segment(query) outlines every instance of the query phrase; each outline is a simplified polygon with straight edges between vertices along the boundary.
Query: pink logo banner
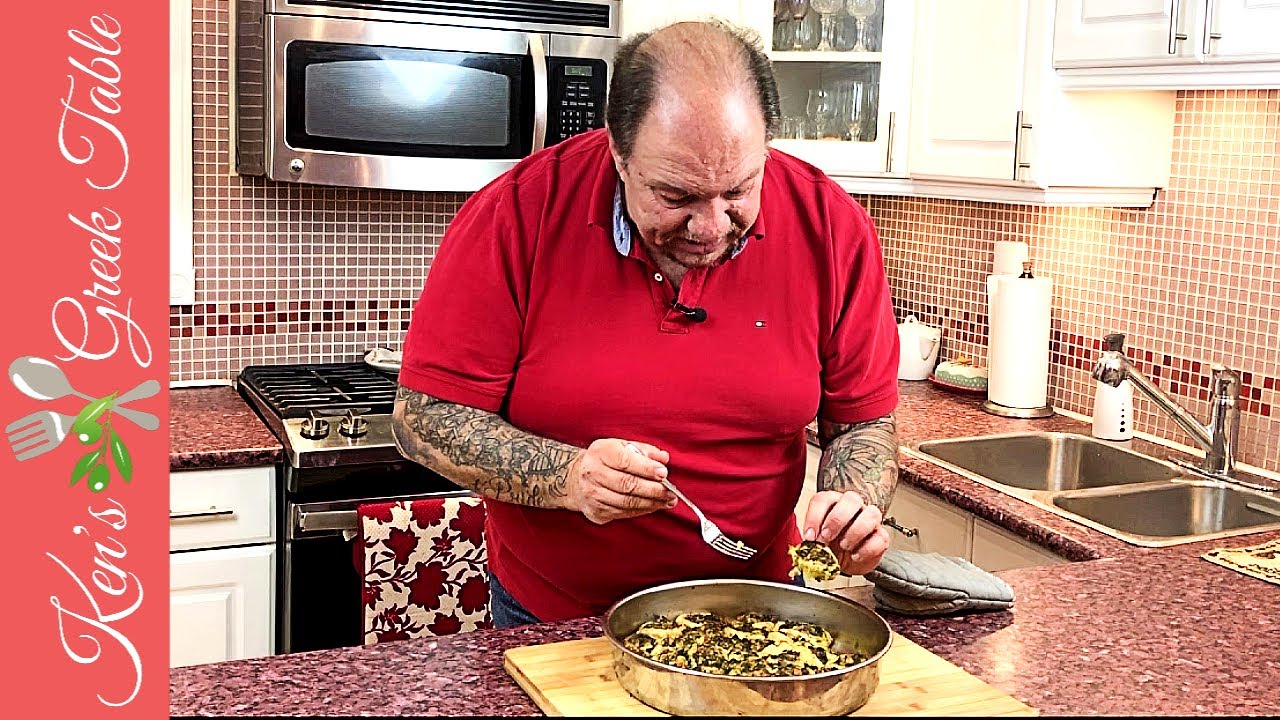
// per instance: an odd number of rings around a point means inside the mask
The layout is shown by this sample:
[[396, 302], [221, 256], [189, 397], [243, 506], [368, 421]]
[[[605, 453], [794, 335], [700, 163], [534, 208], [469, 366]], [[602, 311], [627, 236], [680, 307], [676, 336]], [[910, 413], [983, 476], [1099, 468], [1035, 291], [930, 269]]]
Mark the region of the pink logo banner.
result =
[[10, 232], [5, 247], [3, 377], [0, 381], [0, 425], [4, 426], [0, 460], [6, 481], [9, 579], [4, 595], [7, 650], [5, 715], [16, 717], [159, 717], [168, 716], [168, 434], [167, 387], [169, 27], [168, 5], [158, 0], [65, 0], [8, 6], [10, 38], [3, 46], [8, 88], [5, 114], [5, 213]]

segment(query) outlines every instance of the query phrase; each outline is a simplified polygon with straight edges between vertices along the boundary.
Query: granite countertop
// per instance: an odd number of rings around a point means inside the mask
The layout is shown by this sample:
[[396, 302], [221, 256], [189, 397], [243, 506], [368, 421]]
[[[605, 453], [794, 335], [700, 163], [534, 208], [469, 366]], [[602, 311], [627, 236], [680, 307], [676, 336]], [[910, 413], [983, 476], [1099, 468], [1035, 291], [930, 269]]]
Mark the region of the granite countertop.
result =
[[[1280, 533], [1256, 534], [1159, 549], [1139, 548], [1084, 527], [904, 453], [902, 479], [1076, 562], [1000, 573], [1018, 596], [1012, 611], [926, 619], [882, 613], [896, 631], [1047, 714], [1269, 714], [1280, 705], [1280, 644], [1274, 643], [1280, 616], [1280, 588], [1199, 559], [1211, 547], [1248, 545], [1280, 537]], [[177, 715], [424, 715], [535, 715], [541, 713], [501, 667], [503, 649], [601, 635], [599, 617], [565, 622], [183, 668], [171, 671], [171, 713]], [[923, 440], [1029, 430], [1087, 432], [1087, 425], [1060, 415], [1035, 421], [1000, 418], [981, 411], [981, 399], [947, 393], [922, 383], [902, 382], [898, 414], [901, 444], [913, 447]], [[874, 604], [866, 587], [835, 591], [870, 606]], [[1162, 457], [1171, 453], [1161, 446], [1135, 441], [1134, 449]]]
[[274, 465], [283, 459], [283, 447], [254, 411], [244, 401], [235, 389], [229, 386], [174, 389], [170, 391], [170, 470], [174, 471]]

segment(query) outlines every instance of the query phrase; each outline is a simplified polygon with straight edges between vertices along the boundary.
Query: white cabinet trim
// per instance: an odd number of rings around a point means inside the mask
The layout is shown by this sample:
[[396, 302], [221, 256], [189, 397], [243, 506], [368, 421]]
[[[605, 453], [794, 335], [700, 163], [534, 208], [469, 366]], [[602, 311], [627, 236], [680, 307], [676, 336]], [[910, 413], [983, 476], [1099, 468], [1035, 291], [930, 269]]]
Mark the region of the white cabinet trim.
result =
[[1061, 68], [1057, 71], [1065, 88], [1085, 90], [1090, 89], [1134, 90], [1157, 89], [1263, 89], [1280, 88], [1280, 62], [1269, 63], [1209, 64], [1196, 65], [1088, 68]]

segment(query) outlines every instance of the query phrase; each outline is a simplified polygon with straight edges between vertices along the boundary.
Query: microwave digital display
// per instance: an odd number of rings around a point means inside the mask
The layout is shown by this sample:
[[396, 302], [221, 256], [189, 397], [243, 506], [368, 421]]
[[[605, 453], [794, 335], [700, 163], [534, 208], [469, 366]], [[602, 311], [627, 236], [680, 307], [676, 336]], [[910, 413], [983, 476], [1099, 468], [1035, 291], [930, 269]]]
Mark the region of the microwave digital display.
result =
[[589, 66], [575, 65], [569, 65], [564, 68], [565, 75], [569, 76], [590, 77], [593, 75], [593, 68]]

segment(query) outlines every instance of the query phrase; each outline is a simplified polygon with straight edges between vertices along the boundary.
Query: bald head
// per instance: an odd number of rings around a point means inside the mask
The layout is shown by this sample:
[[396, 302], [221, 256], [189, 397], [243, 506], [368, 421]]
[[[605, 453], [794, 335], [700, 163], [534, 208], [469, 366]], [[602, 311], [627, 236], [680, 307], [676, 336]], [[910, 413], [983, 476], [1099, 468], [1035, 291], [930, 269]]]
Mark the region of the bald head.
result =
[[627, 39], [616, 53], [606, 118], [614, 149], [623, 160], [630, 157], [643, 126], [651, 120], [665, 126], [663, 132], [700, 128], [707, 132], [735, 131], [746, 121], [763, 130], [765, 143], [773, 135], [779, 120], [778, 96], [772, 69], [756, 38], [748, 32], [720, 23], [684, 22]]

